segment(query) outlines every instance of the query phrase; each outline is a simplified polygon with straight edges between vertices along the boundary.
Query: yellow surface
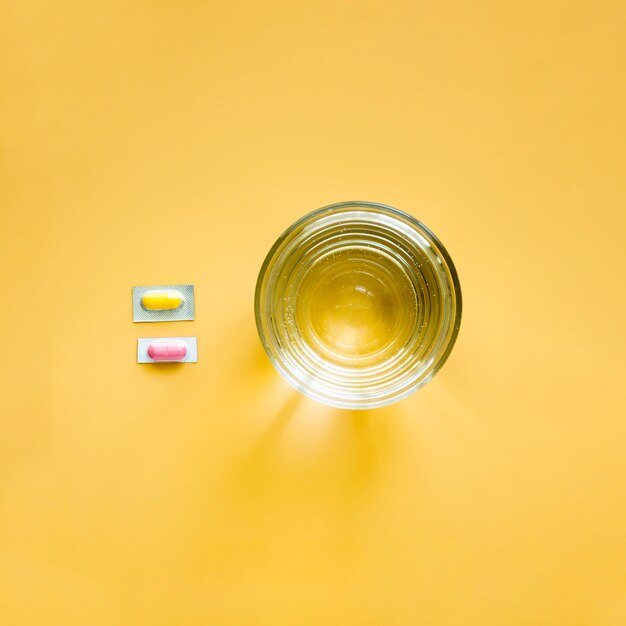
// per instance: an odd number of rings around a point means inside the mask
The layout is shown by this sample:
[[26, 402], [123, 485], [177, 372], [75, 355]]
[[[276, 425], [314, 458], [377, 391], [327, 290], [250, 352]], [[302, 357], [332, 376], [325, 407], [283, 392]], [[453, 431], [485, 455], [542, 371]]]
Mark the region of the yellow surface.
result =
[[[466, 3], [408, 1], [222, 2], [147, 0], [5, 2], [0, 5], [0, 270], [2, 280], [0, 394], [0, 623], [4, 626], [322, 626], [623, 626], [626, 622], [626, 418], [624, 355], [626, 28], [625, 2], [489, 1]], [[360, 414], [326, 408], [295, 395], [270, 367], [255, 335], [252, 301], [256, 275], [265, 254], [281, 230], [305, 212], [332, 201], [365, 199], [389, 203], [416, 215], [441, 237], [457, 264], [464, 293], [464, 318], [457, 346], [442, 373], [417, 395], [391, 408]], [[132, 324], [130, 286], [193, 281], [197, 295], [196, 322]], [[135, 364], [137, 336], [198, 335], [200, 363], [188, 366], [152, 367]]]

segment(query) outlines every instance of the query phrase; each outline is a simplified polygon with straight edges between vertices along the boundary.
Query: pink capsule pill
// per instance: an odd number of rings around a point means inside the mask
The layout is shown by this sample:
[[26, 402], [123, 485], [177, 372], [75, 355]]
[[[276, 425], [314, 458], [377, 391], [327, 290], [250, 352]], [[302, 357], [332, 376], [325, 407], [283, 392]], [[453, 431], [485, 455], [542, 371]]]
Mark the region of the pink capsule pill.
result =
[[184, 360], [187, 354], [187, 347], [185, 341], [175, 340], [170, 340], [166, 341], [156, 341], [150, 344], [147, 351], [149, 357], [155, 361], [172, 362]]

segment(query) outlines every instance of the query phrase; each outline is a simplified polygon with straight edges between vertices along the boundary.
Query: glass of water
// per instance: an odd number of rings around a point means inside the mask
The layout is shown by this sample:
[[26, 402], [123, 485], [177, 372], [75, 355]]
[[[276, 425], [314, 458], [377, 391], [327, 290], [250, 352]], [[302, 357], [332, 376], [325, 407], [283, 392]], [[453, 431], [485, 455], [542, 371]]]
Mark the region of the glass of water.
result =
[[432, 231], [408, 214], [389, 206], [368, 202], [347, 202], [327, 206], [302, 217], [282, 234], [268, 253], [258, 277], [255, 300], [256, 323], [262, 343], [272, 363], [290, 384], [309, 397], [333, 406], [352, 409], [380, 407], [402, 399], [417, 390], [434, 376], [450, 354], [459, 330], [462, 306], [459, 280], [450, 256]]

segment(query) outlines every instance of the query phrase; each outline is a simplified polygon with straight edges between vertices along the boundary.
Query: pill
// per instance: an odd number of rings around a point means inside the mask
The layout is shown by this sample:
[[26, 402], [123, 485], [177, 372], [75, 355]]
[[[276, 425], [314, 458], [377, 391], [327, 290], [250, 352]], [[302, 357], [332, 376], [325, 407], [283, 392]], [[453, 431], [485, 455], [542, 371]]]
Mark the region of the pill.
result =
[[183, 294], [177, 290], [152, 290], [144, 293], [141, 299], [141, 305], [145, 310], [152, 311], [169, 311], [176, 310], [182, 307], [185, 301]]
[[149, 357], [155, 361], [162, 361], [166, 362], [171, 361], [183, 361], [187, 355], [187, 346], [185, 342], [180, 340], [168, 340], [166, 341], [155, 341], [150, 344], [147, 351]]

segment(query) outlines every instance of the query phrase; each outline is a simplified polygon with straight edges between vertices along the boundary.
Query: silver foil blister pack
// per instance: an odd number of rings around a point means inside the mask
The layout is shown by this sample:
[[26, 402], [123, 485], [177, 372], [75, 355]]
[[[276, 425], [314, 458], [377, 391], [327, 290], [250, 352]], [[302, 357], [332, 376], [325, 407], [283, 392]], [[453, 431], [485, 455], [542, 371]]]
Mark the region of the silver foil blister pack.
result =
[[133, 322], [161, 322], [195, 320], [195, 297], [193, 284], [164, 284], [166, 285], [136, 286], [132, 288]]

